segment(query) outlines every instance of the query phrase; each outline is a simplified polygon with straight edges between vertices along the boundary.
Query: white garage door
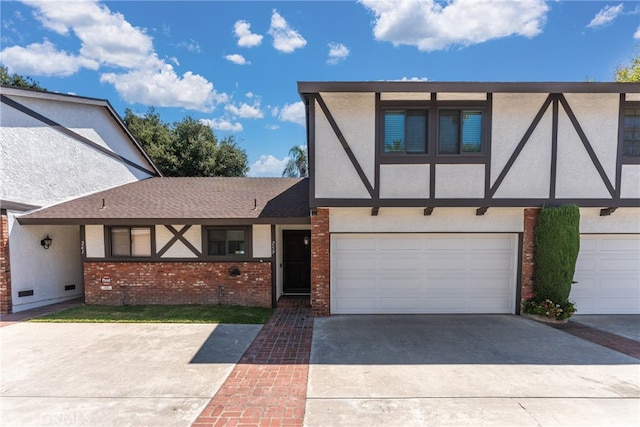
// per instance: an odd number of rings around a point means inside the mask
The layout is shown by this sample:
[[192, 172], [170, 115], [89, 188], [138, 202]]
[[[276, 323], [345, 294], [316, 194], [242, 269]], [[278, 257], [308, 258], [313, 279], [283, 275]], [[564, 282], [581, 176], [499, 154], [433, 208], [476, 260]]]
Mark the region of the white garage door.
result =
[[333, 234], [331, 238], [331, 313], [339, 314], [373, 313], [513, 313], [515, 309], [515, 300], [517, 253], [517, 235], [507, 234]]
[[580, 251], [576, 266], [575, 280], [570, 297], [575, 303], [579, 314], [640, 314], [640, 235], [581, 235]]

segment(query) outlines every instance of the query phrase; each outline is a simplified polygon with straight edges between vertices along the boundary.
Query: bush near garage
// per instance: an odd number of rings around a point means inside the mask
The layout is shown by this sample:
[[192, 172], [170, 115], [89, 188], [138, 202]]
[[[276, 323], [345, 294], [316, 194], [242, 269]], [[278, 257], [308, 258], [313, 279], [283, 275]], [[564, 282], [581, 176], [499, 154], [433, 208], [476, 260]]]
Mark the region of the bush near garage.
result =
[[580, 215], [579, 209], [575, 204], [556, 207], [544, 206], [541, 210], [538, 224], [535, 230], [535, 240], [536, 244], [533, 293], [523, 304], [523, 310], [528, 313], [541, 315], [560, 320], [570, 317], [576, 310], [569, 298], [573, 281], [580, 243], [579, 225]]

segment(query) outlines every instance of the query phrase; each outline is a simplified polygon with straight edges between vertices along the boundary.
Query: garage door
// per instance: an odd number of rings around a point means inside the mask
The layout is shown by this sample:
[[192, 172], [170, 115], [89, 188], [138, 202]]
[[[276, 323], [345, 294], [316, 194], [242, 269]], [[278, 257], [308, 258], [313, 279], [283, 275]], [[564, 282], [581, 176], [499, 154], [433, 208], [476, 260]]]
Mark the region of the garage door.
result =
[[331, 312], [337, 314], [372, 313], [513, 313], [515, 309], [515, 300], [517, 253], [517, 235], [500, 234], [333, 234], [331, 238]]
[[640, 314], [640, 235], [582, 235], [580, 250], [576, 266], [575, 283], [572, 287], [570, 298], [575, 301], [579, 314]]

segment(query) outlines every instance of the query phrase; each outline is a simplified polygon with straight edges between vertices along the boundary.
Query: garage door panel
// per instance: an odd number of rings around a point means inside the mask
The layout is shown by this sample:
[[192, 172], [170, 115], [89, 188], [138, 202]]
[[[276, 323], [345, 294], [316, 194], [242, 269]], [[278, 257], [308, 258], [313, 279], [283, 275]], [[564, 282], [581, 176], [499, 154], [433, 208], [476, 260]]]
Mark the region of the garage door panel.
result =
[[[362, 313], [513, 313], [515, 309], [516, 256], [517, 240], [516, 235], [488, 235], [476, 234], [454, 235], [433, 235], [417, 234], [398, 237], [391, 235], [332, 235], [332, 291], [332, 312], [337, 314]], [[366, 251], [352, 250], [358, 247], [368, 247]], [[358, 244], [351, 244], [350, 239], [357, 240]], [[359, 258], [367, 258], [366, 262], [360, 261]], [[362, 303], [353, 301], [360, 298]]]
[[576, 264], [576, 271], [570, 297], [575, 303], [579, 314], [640, 314], [640, 235], [582, 235], [579, 255]]

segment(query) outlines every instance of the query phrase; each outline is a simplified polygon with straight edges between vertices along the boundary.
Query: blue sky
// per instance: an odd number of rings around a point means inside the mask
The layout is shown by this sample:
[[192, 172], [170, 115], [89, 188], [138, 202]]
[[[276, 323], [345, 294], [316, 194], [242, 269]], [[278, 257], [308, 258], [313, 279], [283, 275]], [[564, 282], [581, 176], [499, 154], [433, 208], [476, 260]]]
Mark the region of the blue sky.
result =
[[165, 121], [172, 122], [191, 116], [212, 127], [218, 138], [233, 134], [248, 155], [252, 176], [281, 176], [290, 147], [305, 144], [304, 109], [297, 91], [297, 81], [372, 81], [413, 79], [440, 81], [612, 81], [616, 67], [627, 65], [640, 49], [640, 1], [451, 0], [273, 1], [0, 1], [1, 22], [0, 61], [12, 72], [31, 77], [51, 91], [108, 99], [122, 117], [126, 108], [143, 115], [152, 105]]

